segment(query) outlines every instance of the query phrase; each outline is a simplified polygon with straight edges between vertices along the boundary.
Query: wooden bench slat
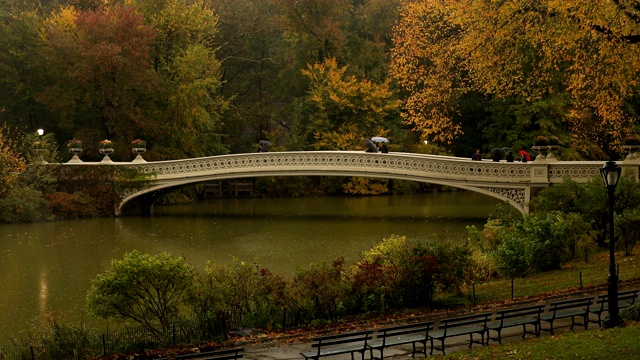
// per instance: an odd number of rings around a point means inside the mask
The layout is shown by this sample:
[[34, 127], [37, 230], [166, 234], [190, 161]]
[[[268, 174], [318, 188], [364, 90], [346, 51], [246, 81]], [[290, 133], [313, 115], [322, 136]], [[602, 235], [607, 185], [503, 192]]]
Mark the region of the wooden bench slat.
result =
[[[469, 335], [470, 339], [469, 348], [473, 346], [474, 342], [485, 346], [485, 333], [487, 332], [486, 325], [488, 321], [491, 317], [493, 313], [483, 313], [471, 315], [441, 319], [437, 330], [430, 332], [428, 336], [429, 336], [431, 347], [430, 355], [433, 353], [434, 345], [434, 340], [441, 341], [440, 351], [445, 355], [445, 341], [448, 337], [464, 335]], [[474, 340], [473, 335], [477, 334], [481, 336], [481, 341]]]
[[548, 331], [553, 335], [554, 328], [553, 325], [554, 321], [563, 318], [572, 318], [571, 330], [573, 330], [575, 323], [575, 319], [578, 315], [584, 319], [582, 324], [587, 330], [589, 321], [588, 319], [589, 309], [593, 302], [595, 296], [586, 297], [576, 298], [560, 301], [550, 303], [548, 313], [540, 315], [540, 320], [549, 323], [549, 329], [540, 328], [540, 330]]
[[[511, 327], [522, 326], [523, 328], [522, 338], [525, 338], [526, 334], [532, 334], [539, 338], [540, 330], [540, 318], [545, 306], [544, 304], [540, 304], [536, 305], [533, 305], [508, 309], [496, 311], [496, 320], [487, 323], [487, 343], [491, 340], [497, 340], [501, 345], [501, 335], [502, 329]], [[492, 338], [490, 335], [490, 331], [494, 331], [498, 334], [496, 338]], [[534, 331], [527, 331], [527, 325], [534, 325]]]
[[305, 351], [300, 353], [305, 359], [319, 359], [320, 357], [351, 353], [352, 359], [354, 353], [357, 352], [361, 353], [363, 360], [367, 347], [367, 342], [372, 339], [373, 330], [366, 330], [347, 333], [328, 335], [313, 338], [311, 347], [318, 350]]
[[[184, 360], [188, 359], [193, 360], [231, 360], [243, 358], [244, 348], [232, 348], [234, 349], [229, 349], [197, 353], [177, 355], [175, 358], [177, 360]], [[168, 360], [168, 358], [162, 358], [158, 360]]]
[[[600, 294], [598, 298], [594, 307], [590, 308], [590, 313], [595, 314], [598, 318], [595, 320], [588, 320], [591, 322], [597, 323], [602, 327], [602, 315], [604, 312], [608, 312], [608, 304], [609, 298], [608, 294]], [[632, 290], [627, 290], [618, 292], [618, 305], [619, 309], [621, 309], [634, 305], [640, 291], [640, 289], [634, 289]]]
[[[426, 321], [417, 323], [407, 324], [378, 329], [376, 340], [372, 340], [368, 345], [371, 359], [384, 359], [384, 349], [387, 347], [408, 344], [412, 344], [413, 349], [412, 356], [419, 352], [424, 353], [425, 357], [427, 356], [427, 347], [428, 333], [433, 327], [434, 321]], [[423, 351], [418, 351], [416, 346], [417, 342], [423, 345]], [[380, 358], [374, 357], [374, 350], [378, 350], [380, 353]]]

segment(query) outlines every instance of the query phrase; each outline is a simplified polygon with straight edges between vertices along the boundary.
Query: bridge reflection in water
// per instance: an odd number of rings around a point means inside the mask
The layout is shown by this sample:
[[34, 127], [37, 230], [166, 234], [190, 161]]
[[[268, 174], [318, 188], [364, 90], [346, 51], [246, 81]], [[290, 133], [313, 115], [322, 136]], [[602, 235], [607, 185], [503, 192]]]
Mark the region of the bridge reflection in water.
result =
[[[359, 151], [307, 151], [303, 152], [277, 152], [237, 154], [166, 161], [130, 163], [114, 162], [110, 166], [126, 166], [154, 176], [144, 189], [131, 190], [121, 194], [121, 200], [116, 209], [116, 215], [120, 215], [126, 203], [141, 196], [149, 210], [155, 200], [168, 189], [187, 185], [226, 179], [236, 179], [269, 176], [353, 176], [398, 179], [450, 186], [474, 191], [506, 201], [523, 213], [527, 213], [529, 200], [540, 190], [554, 183], [559, 183], [568, 177], [579, 183], [583, 183], [594, 177], [599, 177], [599, 170], [606, 161], [559, 161], [552, 157], [546, 158], [540, 155], [534, 161], [525, 163], [513, 162], [473, 161], [467, 158], [409, 153], [367, 153]], [[625, 173], [631, 173], [637, 180], [639, 160], [634, 157], [619, 163]], [[88, 166], [98, 164], [86, 162], [63, 164], [67, 166]]]

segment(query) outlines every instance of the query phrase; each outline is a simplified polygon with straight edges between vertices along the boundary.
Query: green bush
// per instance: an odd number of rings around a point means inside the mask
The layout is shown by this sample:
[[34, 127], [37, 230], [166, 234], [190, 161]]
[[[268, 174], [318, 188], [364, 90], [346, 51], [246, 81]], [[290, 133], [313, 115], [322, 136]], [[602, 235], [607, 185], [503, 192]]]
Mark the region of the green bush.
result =
[[0, 222], [10, 223], [23, 222], [33, 222], [46, 220], [47, 216], [47, 203], [40, 191], [34, 190], [28, 187], [14, 186], [3, 193], [0, 199]]
[[186, 302], [188, 293], [195, 284], [196, 270], [181, 257], [174, 257], [167, 253], [163, 253], [156, 255], [143, 254], [137, 251], [126, 253], [122, 260], [112, 260], [111, 269], [93, 279], [87, 297], [87, 307], [92, 315], [103, 318], [113, 318], [133, 321], [141, 325], [155, 335], [158, 340], [162, 340], [162, 336], [170, 329], [171, 321], [178, 318], [180, 310]]
[[616, 248], [625, 250], [625, 256], [630, 256], [640, 237], [640, 209], [625, 210], [621, 215], [617, 215], [614, 220], [615, 228], [615, 233], [617, 236]]
[[640, 321], [640, 304], [636, 304], [621, 310], [620, 315], [624, 320], [629, 321], [633, 321], [637, 322]]
[[516, 277], [525, 276], [529, 269], [526, 262], [525, 245], [525, 240], [519, 236], [514, 230], [510, 232], [506, 233], [501, 237], [501, 241], [497, 248], [496, 255], [497, 263], [497, 267], [501, 274], [508, 277]]
[[210, 318], [214, 315], [217, 320], [225, 319], [224, 327], [242, 326], [247, 327], [259, 327], [266, 328], [273, 325], [282, 320], [282, 313], [285, 306], [285, 282], [265, 269], [261, 269], [256, 262], [250, 263], [242, 262], [235, 259], [232, 266], [217, 265], [212, 263], [207, 264], [204, 275], [200, 277], [198, 292], [195, 297], [192, 297], [196, 312], [200, 318]]

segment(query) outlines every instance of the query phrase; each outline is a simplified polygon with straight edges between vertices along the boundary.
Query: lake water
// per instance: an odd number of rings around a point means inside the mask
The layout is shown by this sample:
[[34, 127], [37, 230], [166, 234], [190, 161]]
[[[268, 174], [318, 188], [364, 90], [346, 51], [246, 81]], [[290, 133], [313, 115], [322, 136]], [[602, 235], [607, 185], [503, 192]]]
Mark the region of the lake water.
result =
[[50, 223], [0, 225], [0, 290], [0, 341], [24, 336], [26, 331], [37, 326], [47, 313], [55, 312], [71, 323], [78, 324], [82, 320], [93, 326], [104, 326], [104, 320], [91, 319], [84, 309], [84, 300], [92, 278], [108, 269], [112, 259], [120, 259], [127, 252], [134, 250], [154, 254], [164, 251], [181, 256], [199, 269], [204, 269], [208, 261], [224, 264], [230, 263], [234, 257], [244, 261], [251, 261], [256, 258], [261, 266], [283, 276], [292, 275], [297, 268], [324, 261], [329, 262], [341, 256], [349, 263], [357, 261], [363, 251], [390, 235], [404, 235], [413, 240], [449, 239], [463, 241], [466, 237], [466, 225], [482, 226], [499, 201], [490, 197], [470, 192], [456, 192], [398, 196], [358, 197], [329, 197], [294, 199], [217, 199], [176, 206], [156, 206], [152, 216], [72, 220]]

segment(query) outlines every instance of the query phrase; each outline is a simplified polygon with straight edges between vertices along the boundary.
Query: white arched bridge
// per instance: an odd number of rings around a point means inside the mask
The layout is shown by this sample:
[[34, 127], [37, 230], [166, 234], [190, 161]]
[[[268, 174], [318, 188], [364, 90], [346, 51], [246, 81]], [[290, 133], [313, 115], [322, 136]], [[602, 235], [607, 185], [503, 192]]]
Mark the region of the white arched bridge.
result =
[[[557, 161], [551, 154], [546, 158], [540, 154], [534, 161], [525, 163], [515, 162], [472, 161], [466, 158], [408, 153], [367, 153], [359, 151], [305, 151], [295, 152], [248, 153], [154, 162], [80, 162], [64, 164], [71, 166], [104, 165], [129, 167], [150, 175], [152, 179], [141, 188], [131, 189], [119, 194], [120, 202], [116, 206], [115, 215], [120, 215], [124, 206], [133, 199], [143, 197], [150, 212], [153, 202], [163, 193], [172, 188], [217, 180], [271, 176], [350, 176], [399, 179], [450, 186], [478, 192], [506, 201], [523, 213], [527, 213], [529, 201], [541, 189], [562, 181], [567, 177], [581, 183], [600, 175], [599, 170], [606, 161]], [[631, 173], [638, 180], [639, 160], [633, 156], [618, 163], [625, 173]]]

